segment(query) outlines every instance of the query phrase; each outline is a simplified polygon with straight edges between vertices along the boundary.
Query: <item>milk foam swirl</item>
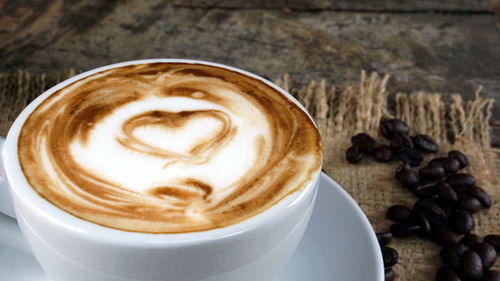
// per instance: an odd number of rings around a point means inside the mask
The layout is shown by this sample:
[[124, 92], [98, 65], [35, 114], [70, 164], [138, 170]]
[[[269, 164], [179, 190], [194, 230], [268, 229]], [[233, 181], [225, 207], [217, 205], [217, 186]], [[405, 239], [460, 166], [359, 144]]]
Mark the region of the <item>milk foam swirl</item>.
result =
[[296, 105], [274, 89], [253, 78], [221, 68], [197, 64], [167, 63], [150, 63], [111, 69], [86, 77], [56, 92], [42, 103], [29, 117], [22, 129], [18, 145], [18, 154], [24, 174], [35, 191], [56, 206], [82, 219], [108, 227], [129, 231], [152, 233], [174, 233], [207, 230], [236, 223], [260, 213], [288, 195], [302, 188], [320, 167], [321, 149], [319, 136], [312, 122]]

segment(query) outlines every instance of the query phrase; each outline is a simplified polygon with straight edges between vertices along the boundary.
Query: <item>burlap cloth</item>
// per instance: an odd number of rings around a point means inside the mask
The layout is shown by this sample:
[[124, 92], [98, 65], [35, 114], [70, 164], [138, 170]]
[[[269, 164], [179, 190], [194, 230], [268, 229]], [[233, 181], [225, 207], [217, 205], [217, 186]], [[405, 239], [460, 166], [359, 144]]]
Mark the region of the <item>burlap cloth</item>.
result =
[[[475, 100], [466, 102], [458, 95], [454, 95], [445, 102], [440, 94], [431, 94], [422, 92], [389, 94], [385, 87], [389, 77], [381, 77], [375, 73], [368, 76], [363, 71], [359, 82], [348, 85], [328, 85], [326, 81], [312, 81], [304, 87], [296, 88], [287, 74], [275, 82], [295, 96], [309, 111], [317, 122], [324, 144], [324, 170], [349, 192], [366, 214], [376, 231], [386, 231], [391, 223], [385, 216], [386, 207], [395, 204], [412, 205], [416, 198], [408, 191], [400, 187], [394, 179], [394, 170], [399, 164], [395, 161], [389, 164], [380, 164], [366, 157], [359, 165], [351, 165], [344, 159], [345, 151], [350, 145], [350, 137], [359, 132], [366, 132], [383, 142], [378, 131], [378, 126], [381, 116], [392, 116], [400, 118], [409, 124], [413, 133], [418, 132], [427, 134], [435, 138], [441, 144], [440, 155], [452, 149], [464, 151], [473, 165], [466, 170], [476, 176], [479, 185], [489, 192], [495, 204], [488, 210], [482, 211], [475, 215], [477, 224], [474, 232], [481, 235], [500, 233], [500, 189], [497, 185], [500, 172], [500, 150], [490, 148], [489, 122], [493, 100], [480, 98], [478, 89]], [[11, 123], [19, 113], [31, 100], [56, 83], [75, 74], [73, 70], [55, 75], [33, 74], [20, 71], [12, 74], [0, 74], [0, 135], [5, 136]], [[434, 280], [435, 272], [441, 264], [439, 253], [440, 247], [429, 241], [418, 238], [397, 239], [390, 245], [400, 252], [400, 261], [394, 268], [400, 280], [416, 281], [421, 280]], [[496, 270], [500, 269], [500, 262], [496, 262]]]

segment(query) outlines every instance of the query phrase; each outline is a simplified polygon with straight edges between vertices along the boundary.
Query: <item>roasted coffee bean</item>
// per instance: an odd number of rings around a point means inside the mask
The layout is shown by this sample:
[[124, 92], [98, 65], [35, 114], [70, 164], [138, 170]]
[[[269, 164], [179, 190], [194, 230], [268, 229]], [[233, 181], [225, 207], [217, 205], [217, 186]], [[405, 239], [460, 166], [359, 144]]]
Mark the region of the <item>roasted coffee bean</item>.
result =
[[419, 228], [418, 236], [423, 238], [427, 237], [431, 234], [432, 228], [430, 223], [426, 217], [419, 211], [414, 211], [416, 212], [412, 212], [412, 221], [419, 225], [420, 229]]
[[460, 173], [458, 174], [454, 174], [450, 175], [446, 178], [446, 182], [450, 184], [453, 188], [460, 187], [471, 187], [475, 186], [476, 182], [476, 181], [475, 177], [469, 174], [464, 173]]
[[394, 235], [392, 236], [396, 237], [404, 238], [416, 235], [419, 231], [421, 227], [417, 224], [413, 223], [395, 223], [397, 224], [392, 224], [389, 229], [389, 231]]
[[421, 182], [419, 183], [418, 183], [413, 187], [411, 189], [414, 194], [421, 198], [426, 198], [431, 197], [437, 194], [437, 190], [435, 186], [437, 184], [434, 182]]
[[423, 159], [423, 156], [421, 152], [414, 148], [409, 148], [405, 147], [401, 149], [397, 152], [397, 154], [398, 158], [402, 161], [409, 164], [410, 166], [414, 167], [418, 166], [422, 163]]
[[389, 162], [392, 158], [392, 150], [386, 145], [382, 145], [378, 147], [373, 151], [373, 156], [376, 161], [381, 162]]
[[468, 250], [463, 254], [461, 258], [460, 267], [461, 271], [465, 277], [474, 280], [478, 280], [482, 277], [483, 273], [483, 265], [480, 257], [477, 253], [472, 250]]
[[417, 211], [421, 211], [423, 215], [427, 218], [432, 225], [442, 225], [444, 222], [446, 216], [444, 211], [443, 211], [441, 207], [436, 204], [431, 200], [427, 199], [420, 199], [415, 202], [415, 203], [413, 207], [413, 210]]
[[450, 185], [448, 183], [444, 182], [437, 182], [435, 186], [438, 197], [440, 201], [441, 202], [449, 206], [451, 206], [455, 205], [458, 201], [458, 196], [454, 189], [452, 189]]
[[437, 143], [430, 137], [426, 135], [420, 134], [417, 135], [413, 137], [414, 146], [418, 149], [424, 152], [429, 153], [433, 153], [438, 151], [439, 147]]
[[347, 149], [346, 153], [346, 157], [347, 161], [354, 164], [360, 162], [362, 159], [364, 155], [363, 154], [357, 147], [354, 146]]
[[484, 237], [484, 242], [489, 244], [493, 246], [496, 250], [498, 252], [500, 252], [500, 235], [488, 235]]
[[439, 269], [436, 274], [436, 281], [461, 281], [461, 280], [458, 275], [453, 268], [448, 266], [444, 266]]
[[461, 257], [465, 252], [469, 250], [470, 249], [466, 246], [460, 243], [452, 243], [443, 247], [440, 252], [440, 257], [441, 255], [442, 260], [455, 267], [459, 267], [460, 263]]
[[469, 162], [467, 158], [464, 154], [459, 151], [455, 150], [448, 152], [448, 157], [450, 157], [454, 158], [458, 160], [460, 164], [460, 168], [463, 168], [469, 165]]
[[445, 158], [446, 160], [446, 157], [435, 157], [437, 158], [433, 158], [430, 162], [429, 160], [428, 166], [442, 166], [442, 164]]
[[370, 153], [374, 150], [375, 146], [375, 141], [372, 137], [365, 133], [360, 133], [350, 138], [353, 146], [358, 147], [360, 151], [366, 153]]
[[376, 233], [376, 236], [380, 246], [383, 247], [389, 244], [392, 240], [392, 233], [388, 232], [382, 232], [380, 233]]
[[413, 148], [414, 146], [413, 142], [410, 136], [407, 135], [397, 134], [391, 139], [390, 144], [390, 146], [392, 150], [396, 152], [403, 148]]
[[432, 181], [439, 180], [445, 176], [445, 171], [443, 167], [439, 166], [435, 165], [437, 166], [430, 166], [422, 168], [419, 171], [419, 175], [420, 179]]
[[398, 119], [387, 119], [385, 118], [381, 120], [380, 124], [380, 128], [382, 135], [388, 139], [392, 139], [396, 133], [403, 134], [407, 134], [409, 133], [409, 129], [408, 125], [404, 122]]
[[410, 170], [410, 166], [406, 163], [404, 163], [399, 166], [398, 167], [395, 171], [395, 178], [399, 180], [401, 177], [401, 173], [404, 171], [408, 171]]
[[451, 174], [455, 173], [460, 169], [460, 165], [459, 161], [455, 158], [449, 157], [441, 157], [433, 159], [429, 162], [428, 166], [439, 166], [443, 167], [443, 168], [447, 174]]
[[384, 274], [385, 272], [384, 279], [386, 281], [391, 281], [395, 280], [395, 274], [393, 270], [391, 269], [393, 268], [386, 268]]
[[447, 174], [453, 174], [457, 172], [460, 168], [460, 163], [456, 158], [448, 157], [446, 159], [445, 157], [441, 165], [444, 169]]
[[491, 268], [495, 263], [497, 256], [497, 254], [495, 248], [491, 245], [487, 243], [479, 243], [472, 247], [472, 250], [476, 252], [480, 257], [483, 264], [483, 268], [486, 270]]
[[459, 198], [457, 206], [460, 209], [467, 211], [471, 213], [475, 213], [480, 210], [482, 206], [481, 202], [477, 199], [473, 197], [466, 196], [460, 197], [460, 195], [458, 196], [461, 198]]
[[416, 173], [410, 170], [403, 170], [400, 174], [400, 181], [403, 187], [410, 188], [412, 187], [418, 183], [418, 177]]
[[471, 248], [475, 245], [482, 242], [483, 240], [480, 236], [472, 233], [467, 233], [460, 241], [460, 242], [470, 248]]
[[481, 280], [482, 281], [500, 281], [500, 272], [499, 272], [495, 270], [490, 270], [486, 272], [485, 272]]
[[461, 210], [454, 210], [449, 213], [448, 217], [448, 221], [452, 230], [454, 230], [456, 233], [463, 234], [469, 233], [475, 226], [475, 222], [472, 216], [469, 212]]
[[393, 266], [398, 262], [399, 258], [399, 254], [395, 249], [388, 247], [383, 247], [382, 249], [382, 253], [384, 265], [384, 267], [389, 267]]
[[483, 189], [480, 187], [475, 186], [466, 190], [467, 193], [471, 196], [477, 199], [481, 202], [483, 206], [487, 208], [491, 207], [492, 203], [491, 199], [487, 192]]
[[445, 245], [453, 243], [457, 243], [461, 240], [461, 235], [458, 234], [443, 226], [436, 226], [435, 228], [434, 226], [431, 236], [432, 240], [437, 243], [441, 245]]
[[387, 215], [389, 219], [394, 220], [392, 221], [403, 222], [409, 220], [411, 214], [411, 210], [408, 207], [400, 205], [394, 205], [390, 207], [389, 207], [387, 211]]

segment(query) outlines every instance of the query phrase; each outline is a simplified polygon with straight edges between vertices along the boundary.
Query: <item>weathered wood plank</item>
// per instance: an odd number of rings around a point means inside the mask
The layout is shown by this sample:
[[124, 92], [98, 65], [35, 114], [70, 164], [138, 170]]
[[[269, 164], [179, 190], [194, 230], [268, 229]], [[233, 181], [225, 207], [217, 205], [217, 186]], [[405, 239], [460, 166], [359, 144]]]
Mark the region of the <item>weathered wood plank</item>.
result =
[[[11, 71], [21, 68], [37, 72], [56, 72], [70, 68], [83, 70], [119, 61], [142, 58], [161, 57], [194, 58], [229, 64], [274, 78], [288, 71], [297, 82], [325, 78], [340, 83], [358, 79], [361, 69], [392, 74], [388, 90], [408, 92], [422, 89], [430, 92], [461, 93], [470, 100], [479, 84], [485, 87], [483, 96], [500, 99], [500, 31], [495, 28], [495, 15], [447, 15], [431, 13], [402, 14], [392, 13], [315, 12], [287, 13], [277, 9], [265, 10], [259, 9], [239, 10], [183, 8], [173, 6], [167, 1], [92, 2], [88, 1], [47, 1], [39, 0], [31, 3], [18, 2], [0, 10], [0, 71]], [[500, 120], [500, 102], [495, 105], [494, 120]]]
[[251, 1], [239, 0], [186, 0], [174, 0], [174, 4], [177, 6], [186, 7], [211, 8], [228, 8], [232, 9], [251, 8], [284, 8], [286, 0], [255, 0]]
[[370, 0], [279, 0], [269, 0], [271, 1], [262, 0], [251, 1], [243, 0], [174, 0], [175, 4], [181, 6], [208, 8], [228, 8], [232, 9], [239, 8], [280, 8], [287, 7], [293, 10], [338, 10], [361, 11], [427, 11], [431, 10], [440, 11], [467, 11], [471, 12], [492, 11], [491, 7], [488, 0], [442, 0], [438, 1], [432, 0], [380, 0], [376, 1]]
[[381, 1], [363, 0], [289, 0], [286, 5], [292, 9], [307, 10], [324, 9], [364, 11], [449, 11], [493, 11], [488, 0], [443, 0], [439, 1], [429, 0], [385, 0]]

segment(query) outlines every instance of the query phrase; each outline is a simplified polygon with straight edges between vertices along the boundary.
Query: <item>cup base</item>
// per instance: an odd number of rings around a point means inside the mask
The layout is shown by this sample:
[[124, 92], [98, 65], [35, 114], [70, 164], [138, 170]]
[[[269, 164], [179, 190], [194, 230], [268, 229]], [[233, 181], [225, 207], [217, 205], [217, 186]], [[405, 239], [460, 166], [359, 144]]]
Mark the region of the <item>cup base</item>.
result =
[[[267, 253], [257, 260], [251, 263], [232, 271], [201, 279], [195, 280], [169, 280], [167, 275], [163, 280], [170, 281], [256, 281], [273, 280], [288, 261], [295, 251], [308, 225], [314, 207], [313, 203], [296, 226], [283, 240]], [[154, 281], [147, 279], [129, 279], [96, 271], [81, 265], [65, 257], [41, 239], [38, 235], [22, 216], [17, 217], [21, 230], [28, 240], [34, 255], [46, 273], [55, 281], [65, 281], [69, 280], [76, 281]]]

